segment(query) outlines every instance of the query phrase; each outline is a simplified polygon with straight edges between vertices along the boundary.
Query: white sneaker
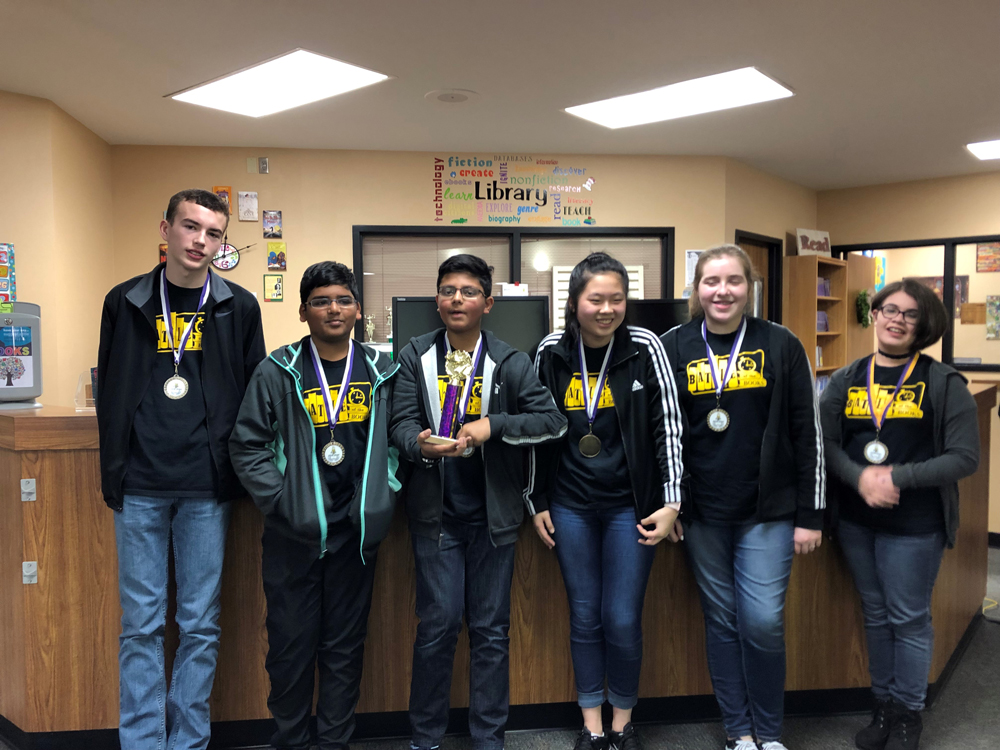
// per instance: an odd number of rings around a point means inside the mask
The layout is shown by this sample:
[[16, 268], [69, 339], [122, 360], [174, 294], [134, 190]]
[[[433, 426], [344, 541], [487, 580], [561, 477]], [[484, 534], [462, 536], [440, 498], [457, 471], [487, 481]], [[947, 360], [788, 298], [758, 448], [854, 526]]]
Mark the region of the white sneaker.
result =
[[765, 742], [760, 745], [761, 750], [789, 750], [779, 741], [768, 741], [770, 742]]
[[754, 741], [750, 740], [732, 740], [727, 741], [726, 748], [728, 750], [758, 750], [758, 747]]

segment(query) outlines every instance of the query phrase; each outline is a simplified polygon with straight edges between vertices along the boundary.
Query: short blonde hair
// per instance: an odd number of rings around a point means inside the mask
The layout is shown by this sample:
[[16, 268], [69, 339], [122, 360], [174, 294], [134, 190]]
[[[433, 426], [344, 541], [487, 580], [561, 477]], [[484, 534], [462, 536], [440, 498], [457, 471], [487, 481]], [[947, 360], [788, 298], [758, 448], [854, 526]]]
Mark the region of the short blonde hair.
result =
[[703, 276], [705, 265], [710, 261], [725, 257], [736, 258], [742, 266], [749, 290], [752, 290], [753, 282], [757, 277], [750, 259], [744, 250], [735, 244], [723, 244], [707, 249], [701, 253], [696, 264], [691, 296], [688, 300], [689, 311], [692, 319], [705, 315], [698, 296], [698, 288]]

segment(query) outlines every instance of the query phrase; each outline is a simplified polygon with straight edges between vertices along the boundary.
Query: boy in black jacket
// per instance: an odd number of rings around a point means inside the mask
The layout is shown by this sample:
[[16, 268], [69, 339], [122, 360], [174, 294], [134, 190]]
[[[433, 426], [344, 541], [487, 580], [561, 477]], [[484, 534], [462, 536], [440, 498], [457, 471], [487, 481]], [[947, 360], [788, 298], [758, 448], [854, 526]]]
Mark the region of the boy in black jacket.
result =
[[[410, 697], [411, 745], [415, 748], [437, 748], [447, 728], [454, 651], [464, 612], [468, 626], [471, 651], [469, 721], [474, 750], [502, 749], [509, 702], [509, 648], [510, 592], [514, 563], [514, 544], [523, 516], [524, 448], [563, 436], [567, 424], [548, 391], [539, 383], [527, 354], [516, 351], [481, 327], [481, 318], [493, 307], [491, 270], [481, 258], [462, 254], [447, 259], [438, 269], [437, 304], [446, 328], [415, 338], [402, 350], [392, 398], [390, 438], [399, 451], [416, 466], [406, 493], [417, 575], [416, 605], [419, 622], [414, 650]], [[449, 378], [447, 362], [459, 352], [466, 365], [460, 377]], [[447, 437], [451, 427], [456, 442], [441, 444], [437, 436]]]
[[300, 320], [309, 324], [310, 336], [275, 351], [256, 369], [229, 444], [236, 472], [265, 516], [262, 569], [266, 600], [269, 648], [266, 663], [271, 685], [268, 705], [278, 727], [271, 744], [286, 750], [307, 750], [310, 746], [309, 726], [317, 658], [319, 662], [318, 737], [320, 750], [345, 749], [353, 731], [373, 586], [377, 545], [387, 533], [395, 502], [397, 453], [387, 445], [388, 384], [394, 373], [387, 356], [350, 339], [354, 324], [361, 316], [355, 275], [343, 264], [326, 261], [308, 267], [300, 284]]
[[[244, 495], [230, 462], [228, 441], [248, 380], [265, 353], [259, 307], [252, 294], [210, 272], [209, 264], [221, 245], [229, 220], [229, 209], [215, 194], [202, 190], [184, 190], [171, 198], [159, 231], [167, 246], [166, 261], [149, 273], [118, 285], [105, 297], [98, 360], [98, 417], [102, 487], [105, 502], [114, 509], [121, 606], [123, 610], [119, 660], [121, 688], [119, 733], [122, 747], [134, 750], [169, 747], [181, 750], [206, 747], [210, 734], [209, 698], [213, 684], [220, 637], [219, 618], [222, 568], [231, 499]], [[168, 575], [168, 551], [173, 540], [179, 640], [170, 689], [167, 693], [163, 651]]]

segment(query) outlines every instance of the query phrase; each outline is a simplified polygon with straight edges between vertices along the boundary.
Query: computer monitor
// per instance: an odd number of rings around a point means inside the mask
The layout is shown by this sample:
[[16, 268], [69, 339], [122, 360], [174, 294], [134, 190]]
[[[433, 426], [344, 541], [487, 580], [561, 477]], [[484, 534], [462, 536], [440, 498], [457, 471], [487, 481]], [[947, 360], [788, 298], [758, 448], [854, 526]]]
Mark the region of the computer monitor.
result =
[[626, 314], [626, 324], [646, 328], [659, 336], [676, 326], [690, 321], [690, 316], [687, 299], [669, 299], [635, 300], [630, 299], [627, 303]]
[[[482, 318], [482, 328], [491, 331], [494, 335], [514, 348], [531, 355], [539, 343], [549, 332], [549, 296], [529, 296], [525, 297], [496, 297], [491, 312]], [[434, 297], [392, 297], [393, 326], [393, 360], [397, 359], [400, 351], [413, 338], [443, 327]]]

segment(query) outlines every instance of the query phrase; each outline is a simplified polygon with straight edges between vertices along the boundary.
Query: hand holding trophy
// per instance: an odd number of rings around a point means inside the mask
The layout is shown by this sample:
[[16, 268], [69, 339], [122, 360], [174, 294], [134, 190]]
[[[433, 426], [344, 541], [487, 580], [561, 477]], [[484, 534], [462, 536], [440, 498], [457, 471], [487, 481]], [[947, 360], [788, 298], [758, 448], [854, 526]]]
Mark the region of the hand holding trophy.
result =
[[475, 449], [468, 438], [455, 439], [465, 415], [474, 372], [475, 364], [468, 352], [454, 349], [446, 353], [445, 366], [449, 381], [446, 390], [442, 407], [440, 424], [436, 435], [422, 433], [423, 440], [417, 437], [423, 451], [424, 445], [437, 447], [435, 454], [439, 456], [471, 456]]

